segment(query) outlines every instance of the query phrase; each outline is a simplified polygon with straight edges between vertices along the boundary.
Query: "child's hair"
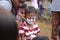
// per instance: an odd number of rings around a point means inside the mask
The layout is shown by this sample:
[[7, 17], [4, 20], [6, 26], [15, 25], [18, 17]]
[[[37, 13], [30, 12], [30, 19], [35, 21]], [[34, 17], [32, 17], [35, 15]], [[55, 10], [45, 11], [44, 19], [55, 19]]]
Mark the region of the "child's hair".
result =
[[28, 14], [35, 12], [36, 14], [36, 10], [33, 6], [30, 6], [26, 7], [25, 15]]
[[37, 37], [32, 40], [49, 40], [47, 36], [37, 36]]

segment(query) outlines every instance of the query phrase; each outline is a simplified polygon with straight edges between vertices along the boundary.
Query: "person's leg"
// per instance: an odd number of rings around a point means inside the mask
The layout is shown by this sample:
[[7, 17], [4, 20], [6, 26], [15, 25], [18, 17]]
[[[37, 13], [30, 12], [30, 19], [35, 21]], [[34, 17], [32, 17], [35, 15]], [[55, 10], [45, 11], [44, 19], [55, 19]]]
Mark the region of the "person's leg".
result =
[[36, 17], [38, 20], [40, 13], [39, 9], [36, 9]]
[[42, 22], [46, 22], [44, 16], [44, 10], [40, 10], [40, 21]]
[[44, 10], [40, 10], [40, 16], [43, 17], [45, 16], [43, 16], [44, 14]]
[[58, 12], [52, 12], [52, 39], [57, 40], [57, 30], [59, 23], [59, 19]]

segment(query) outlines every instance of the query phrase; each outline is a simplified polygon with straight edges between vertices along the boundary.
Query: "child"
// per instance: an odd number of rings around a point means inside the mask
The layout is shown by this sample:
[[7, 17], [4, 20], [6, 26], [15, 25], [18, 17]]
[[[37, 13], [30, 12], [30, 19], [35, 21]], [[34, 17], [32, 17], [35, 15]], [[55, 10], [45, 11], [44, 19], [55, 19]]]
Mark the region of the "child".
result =
[[26, 16], [25, 15], [25, 7], [28, 6], [24, 4], [24, 5], [20, 7], [16, 16], [17, 24], [18, 22], [19, 26], [24, 24], [23, 21], [22, 17]]
[[34, 12], [36, 12], [34, 7], [30, 6], [26, 8], [25, 19], [27, 20], [25, 20], [27, 24], [28, 25], [23, 26], [25, 27], [20, 27], [19, 33], [20, 33], [21, 36], [22, 34], [21, 39], [26, 40], [31, 40], [39, 35], [40, 30], [36, 22], [35, 23], [35, 18], [34, 17], [36, 13]]

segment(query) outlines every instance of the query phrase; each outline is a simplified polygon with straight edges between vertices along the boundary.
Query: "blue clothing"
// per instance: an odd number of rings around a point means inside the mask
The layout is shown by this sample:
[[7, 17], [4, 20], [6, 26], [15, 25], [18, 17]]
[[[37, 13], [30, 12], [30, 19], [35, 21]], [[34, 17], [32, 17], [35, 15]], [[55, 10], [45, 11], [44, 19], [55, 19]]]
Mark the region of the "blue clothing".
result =
[[52, 4], [49, 5], [49, 9], [51, 12], [52, 7], [53, 8]]
[[60, 11], [60, 0], [53, 0], [52, 3], [52, 7], [54, 7], [50, 10], [53, 11]]
[[40, 6], [40, 10], [44, 10], [42, 3]]
[[44, 6], [42, 2], [40, 0], [39, 6], [40, 12], [40, 16], [43, 17], [44, 11]]
[[40, 2], [39, 7], [40, 10], [44, 10], [44, 7], [42, 6], [44, 6], [42, 2]]
[[51, 15], [51, 9], [53, 8], [51, 3], [49, 6], [49, 13], [47, 13]]

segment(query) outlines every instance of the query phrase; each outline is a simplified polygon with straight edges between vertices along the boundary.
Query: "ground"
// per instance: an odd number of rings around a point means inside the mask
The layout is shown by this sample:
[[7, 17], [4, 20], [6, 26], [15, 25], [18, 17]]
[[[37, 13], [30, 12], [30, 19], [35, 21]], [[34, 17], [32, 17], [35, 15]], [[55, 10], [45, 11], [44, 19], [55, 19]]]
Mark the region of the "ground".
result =
[[38, 22], [39, 26], [41, 30], [40, 33], [40, 35], [44, 35], [49, 37], [50, 40], [51, 40], [51, 32], [52, 28], [51, 24], [43, 22], [42, 24], [39, 20]]

